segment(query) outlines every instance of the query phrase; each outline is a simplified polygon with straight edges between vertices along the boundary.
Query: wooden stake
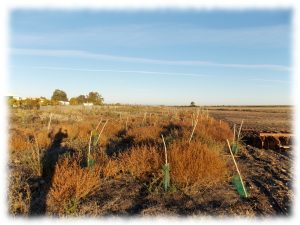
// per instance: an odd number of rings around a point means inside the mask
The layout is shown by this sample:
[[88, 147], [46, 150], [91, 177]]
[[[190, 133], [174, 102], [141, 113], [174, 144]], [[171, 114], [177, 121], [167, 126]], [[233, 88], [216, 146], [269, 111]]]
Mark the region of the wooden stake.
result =
[[142, 122], [143, 125], [145, 120], [146, 120], [146, 116], [147, 112], [145, 112], [144, 115]]
[[243, 124], [243, 120], [242, 120], [239, 130], [237, 140], [239, 141], [241, 129]]
[[127, 117], [125, 126], [126, 132], [128, 129], [127, 125], [128, 123], [128, 115]]
[[34, 136], [34, 137], [36, 145], [37, 158], [39, 169], [38, 173], [40, 173], [37, 175], [41, 176], [42, 175], [41, 172], [40, 155], [40, 151], [37, 139], [35, 135]]
[[89, 141], [88, 155], [88, 159], [89, 159], [91, 148], [91, 140], [92, 136], [92, 132], [91, 130]]
[[194, 113], [192, 113], [192, 126], [194, 126]]
[[98, 124], [99, 125], [97, 125], [95, 130], [97, 131], [102, 121], [102, 118], [101, 118]]
[[53, 115], [51, 112], [50, 117], [47, 129], [48, 133], [49, 131], [52, 118], [52, 114]]
[[191, 135], [189, 139], [189, 144], [191, 142], [194, 132], [198, 122], [198, 118], [197, 118], [194, 125]]
[[233, 139], [233, 144], [235, 141], [235, 131], [236, 125], [234, 123], [234, 129], [233, 127], [234, 132]]
[[238, 166], [236, 162], [230, 146], [230, 144], [228, 140], [229, 139], [225, 139], [227, 140], [227, 142], [230, 152], [231, 155], [237, 171], [239, 176], [241, 180], [242, 185], [245, 195], [246, 199], [248, 197], [243, 181], [241, 174], [238, 168]]
[[167, 157], [167, 150], [164, 138], [162, 134], [161, 135], [163, 141], [165, 153], [165, 164], [169, 163], [168, 162]]
[[97, 145], [97, 144], [104, 129], [108, 121], [107, 119], [101, 130], [99, 134], [95, 145]]

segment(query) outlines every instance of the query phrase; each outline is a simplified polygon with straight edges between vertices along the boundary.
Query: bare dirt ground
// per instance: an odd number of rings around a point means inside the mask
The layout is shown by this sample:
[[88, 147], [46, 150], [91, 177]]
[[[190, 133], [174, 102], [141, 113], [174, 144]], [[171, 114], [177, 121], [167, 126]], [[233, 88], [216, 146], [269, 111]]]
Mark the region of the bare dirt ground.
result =
[[269, 131], [286, 132], [293, 132], [293, 128], [292, 124], [293, 120], [293, 108], [288, 106], [278, 107], [269, 107], [271, 106], [263, 107], [252, 107], [254, 106], [249, 107], [245, 106], [246, 107], [237, 106], [239, 107], [212, 107], [208, 108], [209, 114], [215, 118], [223, 120], [227, 122], [232, 126], [235, 124], [240, 124], [243, 119], [244, 121], [243, 128], [257, 131], [261, 131], [265, 130]]
[[[251, 209], [255, 211], [257, 215], [267, 215], [277, 214], [283, 215], [290, 214], [291, 206], [293, 197], [292, 184], [292, 156], [293, 148], [286, 150], [280, 149], [276, 150], [266, 149], [260, 149], [246, 144], [244, 151], [242, 151], [238, 161], [241, 166], [244, 173], [247, 184], [252, 194], [250, 200]], [[231, 108], [225, 107], [223, 108], [214, 108], [209, 110], [210, 115], [216, 118], [228, 122], [232, 128], [234, 123], [238, 125], [244, 120], [243, 130], [245, 135], [249, 130], [259, 132], [263, 131], [274, 132], [293, 133], [293, 129], [292, 124], [293, 112], [291, 107], [235, 107]]]

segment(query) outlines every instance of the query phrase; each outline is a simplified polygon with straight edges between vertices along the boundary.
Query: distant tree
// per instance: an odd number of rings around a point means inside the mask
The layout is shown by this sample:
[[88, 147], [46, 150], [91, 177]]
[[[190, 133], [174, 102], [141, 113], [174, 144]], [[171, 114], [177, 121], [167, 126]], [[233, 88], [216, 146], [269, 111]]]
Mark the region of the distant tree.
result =
[[59, 105], [59, 102], [55, 100], [50, 100], [50, 105], [54, 106]]
[[35, 99], [31, 98], [28, 98], [20, 100], [20, 107], [24, 109], [39, 109], [40, 107], [40, 102], [38, 98]]
[[45, 97], [40, 97], [39, 100], [41, 106], [44, 106], [51, 105], [51, 101]]
[[70, 105], [78, 105], [78, 102], [77, 98], [74, 97], [70, 99]]
[[193, 100], [190, 104], [190, 107], [196, 107], [196, 105], [194, 101]]
[[87, 99], [85, 95], [80, 95], [75, 99], [77, 100], [77, 104], [82, 104], [87, 102]]
[[103, 104], [104, 99], [103, 98], [98, 92], [90, 92], [87, 97], [87, 101], [94, 104], [95, 105], [99, 105]]
[[52, 101], [68, 101], [67, 95], [64, 91], [57, 89], [53, 92], [53, 94], [51, 98]]
[[11, 107], [19, 107], [20, 105], [20, 101], [11, 97], [9, 97], [8, 100], [8, 105]]

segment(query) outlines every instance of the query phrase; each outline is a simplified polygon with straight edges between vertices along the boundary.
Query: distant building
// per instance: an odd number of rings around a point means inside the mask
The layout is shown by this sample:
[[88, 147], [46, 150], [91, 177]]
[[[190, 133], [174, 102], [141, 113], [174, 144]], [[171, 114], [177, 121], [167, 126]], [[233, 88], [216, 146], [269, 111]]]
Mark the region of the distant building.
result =
[[9, 99], [22, 100], [22, 97], [10, 95], [11, 96], [7, 96], [8, 100]]
[[84, 106], [93, 106], [95, 104], [91, 103], [83, 103]]
[[59, 105], [70, 105], [69, 101], [59, 101]]

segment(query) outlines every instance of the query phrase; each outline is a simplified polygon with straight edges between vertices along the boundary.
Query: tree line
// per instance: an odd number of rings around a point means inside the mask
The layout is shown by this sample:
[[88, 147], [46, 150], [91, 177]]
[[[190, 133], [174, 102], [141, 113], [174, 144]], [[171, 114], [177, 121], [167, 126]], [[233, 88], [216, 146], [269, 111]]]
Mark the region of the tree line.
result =
[[56, 89], [53, 93], [52, 98], [51, 96], [51, 101], [57, 101], [55, 102], [64, 101], [69, 101], [70, 105], [79, 105], [85, 103], [92, 103], [95, 105], [102, 105], [104, 101], [104, 98], [97, 92], [90, 92], [86, 95], [80, 95], [76, 97], [71, 97], [73, 98], [68, 99], [66, 92], [65, 92], [62, 90]]
[[33, 98], [17, 99], [12, 96], [8, 96], [8, 105], [15, 108], [23, 108], [27, 109], [40, 108], [40, 106], [57, 105], [63, 104], [67, 102], [71, 105], [81, 105], [84, 103], [91, 103], [94, 105], [102, 105], [104, 102], [104, 98], [97, 92], [93, 92], [95, 91], [90, 92], [86, 95], [80, 95], [76, 97], [68, 98], [66, 92], [62, 90], [58, 89], [56, 89], [53, 93], [50, 100], [45, 97]]

